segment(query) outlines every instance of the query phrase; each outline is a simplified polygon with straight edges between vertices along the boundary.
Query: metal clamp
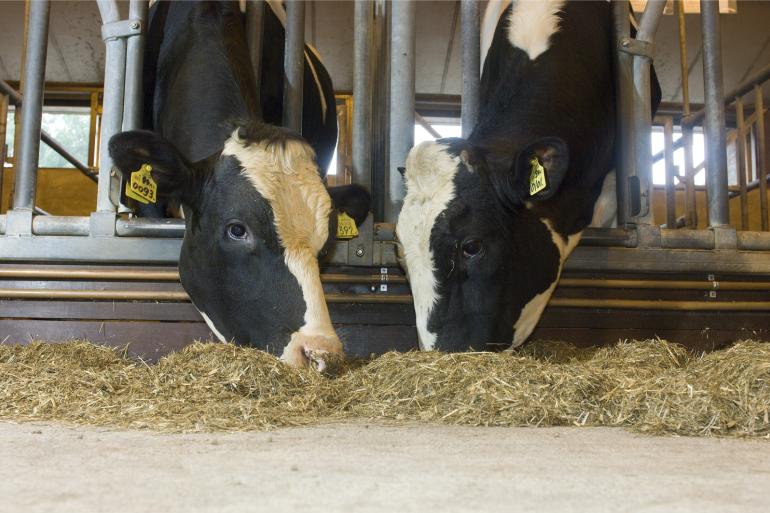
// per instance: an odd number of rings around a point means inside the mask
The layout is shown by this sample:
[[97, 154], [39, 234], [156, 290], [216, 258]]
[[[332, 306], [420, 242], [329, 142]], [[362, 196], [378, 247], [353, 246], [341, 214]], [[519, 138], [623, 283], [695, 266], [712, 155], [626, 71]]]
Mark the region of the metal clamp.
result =
[[102, 39], [105, 41], [133, 36], [140, 35], [142, 31], [142, 23], [140, 19], [129, 19], [102, 24]]
[[646, 57], [652, 59], [655, 49], [654, 43], [649, 42], [629, 37], [622, 37], [619, 41], [619, 47], [620, 51], [633, 55]]

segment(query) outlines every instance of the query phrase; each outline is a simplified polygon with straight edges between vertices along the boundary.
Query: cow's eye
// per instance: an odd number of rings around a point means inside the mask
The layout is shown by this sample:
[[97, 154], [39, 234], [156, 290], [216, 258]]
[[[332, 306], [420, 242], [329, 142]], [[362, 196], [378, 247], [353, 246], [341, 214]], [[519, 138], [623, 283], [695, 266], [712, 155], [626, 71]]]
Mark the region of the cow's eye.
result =
[[240, 240], [245, 238], [247, 234], [246, 228], [243, 224], [239, 223], [231, 223], [227, 225], [227, 233], [228, 237], [234, 240]]
[[481, 239], [471, 239], [464, 242], [462, 246], [463, 256], [466, 258], [472, 258], [477, 256], [483, 253], [483, 245]]

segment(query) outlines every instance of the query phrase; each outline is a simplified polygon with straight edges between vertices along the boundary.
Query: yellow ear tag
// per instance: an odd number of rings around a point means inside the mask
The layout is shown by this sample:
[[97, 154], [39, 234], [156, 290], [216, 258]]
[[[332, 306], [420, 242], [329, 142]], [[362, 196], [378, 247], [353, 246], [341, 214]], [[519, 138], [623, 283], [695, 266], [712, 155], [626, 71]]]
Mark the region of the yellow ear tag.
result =
[[130, 179], [126, 184], [125, 192], [128, 197], [145, 204], [157, 202], [157, 184], [151, 176], [152, 167], [148, 164], [143, 164], [140, 169], [131, 173]]
[[547, 180], [545, 170], [536, 157], [534, 157], [530, 160], [531, 170], [529, 180], [529, 195], [533, 196], [547, 187]]
[[355, 221], [345, 213], [341, 212], [338, 215], [337, 233], [336, 235], [337, 239], [348, 240], [357, 237], [359, 234]]

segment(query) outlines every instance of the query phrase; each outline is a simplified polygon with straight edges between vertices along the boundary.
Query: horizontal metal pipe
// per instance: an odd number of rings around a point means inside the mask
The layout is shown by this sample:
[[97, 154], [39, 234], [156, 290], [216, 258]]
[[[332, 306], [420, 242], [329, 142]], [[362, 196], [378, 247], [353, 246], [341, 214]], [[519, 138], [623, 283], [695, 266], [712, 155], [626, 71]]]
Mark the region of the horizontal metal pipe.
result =
[[116, 232], [118, 236], [131, 237], [158, 237], [183, 238], [185, 227], [185, 221], [180, 219], [144, 219], [140, 218], [127, 220], [123, 219], [116, 220]]
[[580, 242], [580, 246], [609, 246], [636, 247], [638, 243], [638, 235], [636, 230], [629, 230], [621, 228], [586, 228], [583, 232]]
[[715, 241], [714, 232], [709, 230], [689, 230], [661, 229], [661, 247], [671, 249], [714, 249], [715, 245]]
[[738, 250], [770, 251], [770, 232], [751, 232], [747, 231], [743, 232], [737, 232], [738, 246]]
[[603, 279], [563, 278], [559, 281], [558, 288], [591, 288], [614, 289], [650, 289], [673, 290], [718, 290], [741, 291], [770, 291], [770, 282], [708, 281], [678, 280], [642, 280], [620, 279]]
[[674, 301], [611, 299], [596, 300], [592, 299], [564, 298], [552, 298], [549, 303], [549, 307], [595, 308], [641, 310], [694, 311], [770, 311], [770, 302], [766, 301], [716, 301], [712, 302], [706, 301]]
[[[770, 80], [770, 65], [767, 66], [724, 95], [724, 105], [726, 106], [733, 102], [736, 97], [740, 97], [752, 91], [755, 85], [758, 85]], [[705, 107], [689, 115], [682, 118], [681, 124], [692, 127], [697, 125], [704, 117], [706, 112]]]
[[[55, 279], [111, 280], [137, 281], [180, 281], [178, 270], [155, 270], [66, 268], [59, 267], [47, 268], [0, 267], [0, 278], [9, 279], [17, 278], [26, 279], [38, 279], [42, 280]], [[404, 276], [398, 275], [369, 274], [365, 275], [350, 275], [330, 273], [321, 275], [321, 280], [326, 283], [371, 283], [382, 282], [403, 284], [408, 282]]]
[[35, 216], [33, 219], [32, 232], [36, 235], [58, 235], [87, 236], [89, 233], [89, 218], [76, 216]]
[[[88, 290], [42, 289], [0, 289], [0, 298], [9, 299], [48, 299], [71, 300], [105, 300], [138, 301], [144, 300], [155, 301], [189, 301], [189, 297], [185, 291], [148, 291], [126, 290]], [[332, 293], [326, 295], [326, 302], [331, 303], [377, 303], [400, 304], [411, 304], [412, 296], [407, 294], [395, 295], [373, 294], [346, 294]]]

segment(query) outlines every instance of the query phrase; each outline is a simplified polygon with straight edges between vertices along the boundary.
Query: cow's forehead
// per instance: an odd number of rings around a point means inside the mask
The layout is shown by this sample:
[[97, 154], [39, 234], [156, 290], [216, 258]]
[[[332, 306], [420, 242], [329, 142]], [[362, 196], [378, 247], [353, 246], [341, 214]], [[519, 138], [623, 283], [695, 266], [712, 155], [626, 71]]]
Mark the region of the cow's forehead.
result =
[[427, 324], [430, 313], [438, 299], [435, 275], [435, 258], [430, 243], [431, 231], [438, 218], [456, 196], [455, 177], [461, 165], [461, 158], [450, 151], [447, 144], [436, 142], [424, 142], [412, 149], [407, 158], [405, 175], [407, 186], [407, 192], [397, 225], [397, 234], [403, 247], [405, 261], [413, 294], [421, 349], [431, 350], [435, 343], [435, 335], [428, 331]]

